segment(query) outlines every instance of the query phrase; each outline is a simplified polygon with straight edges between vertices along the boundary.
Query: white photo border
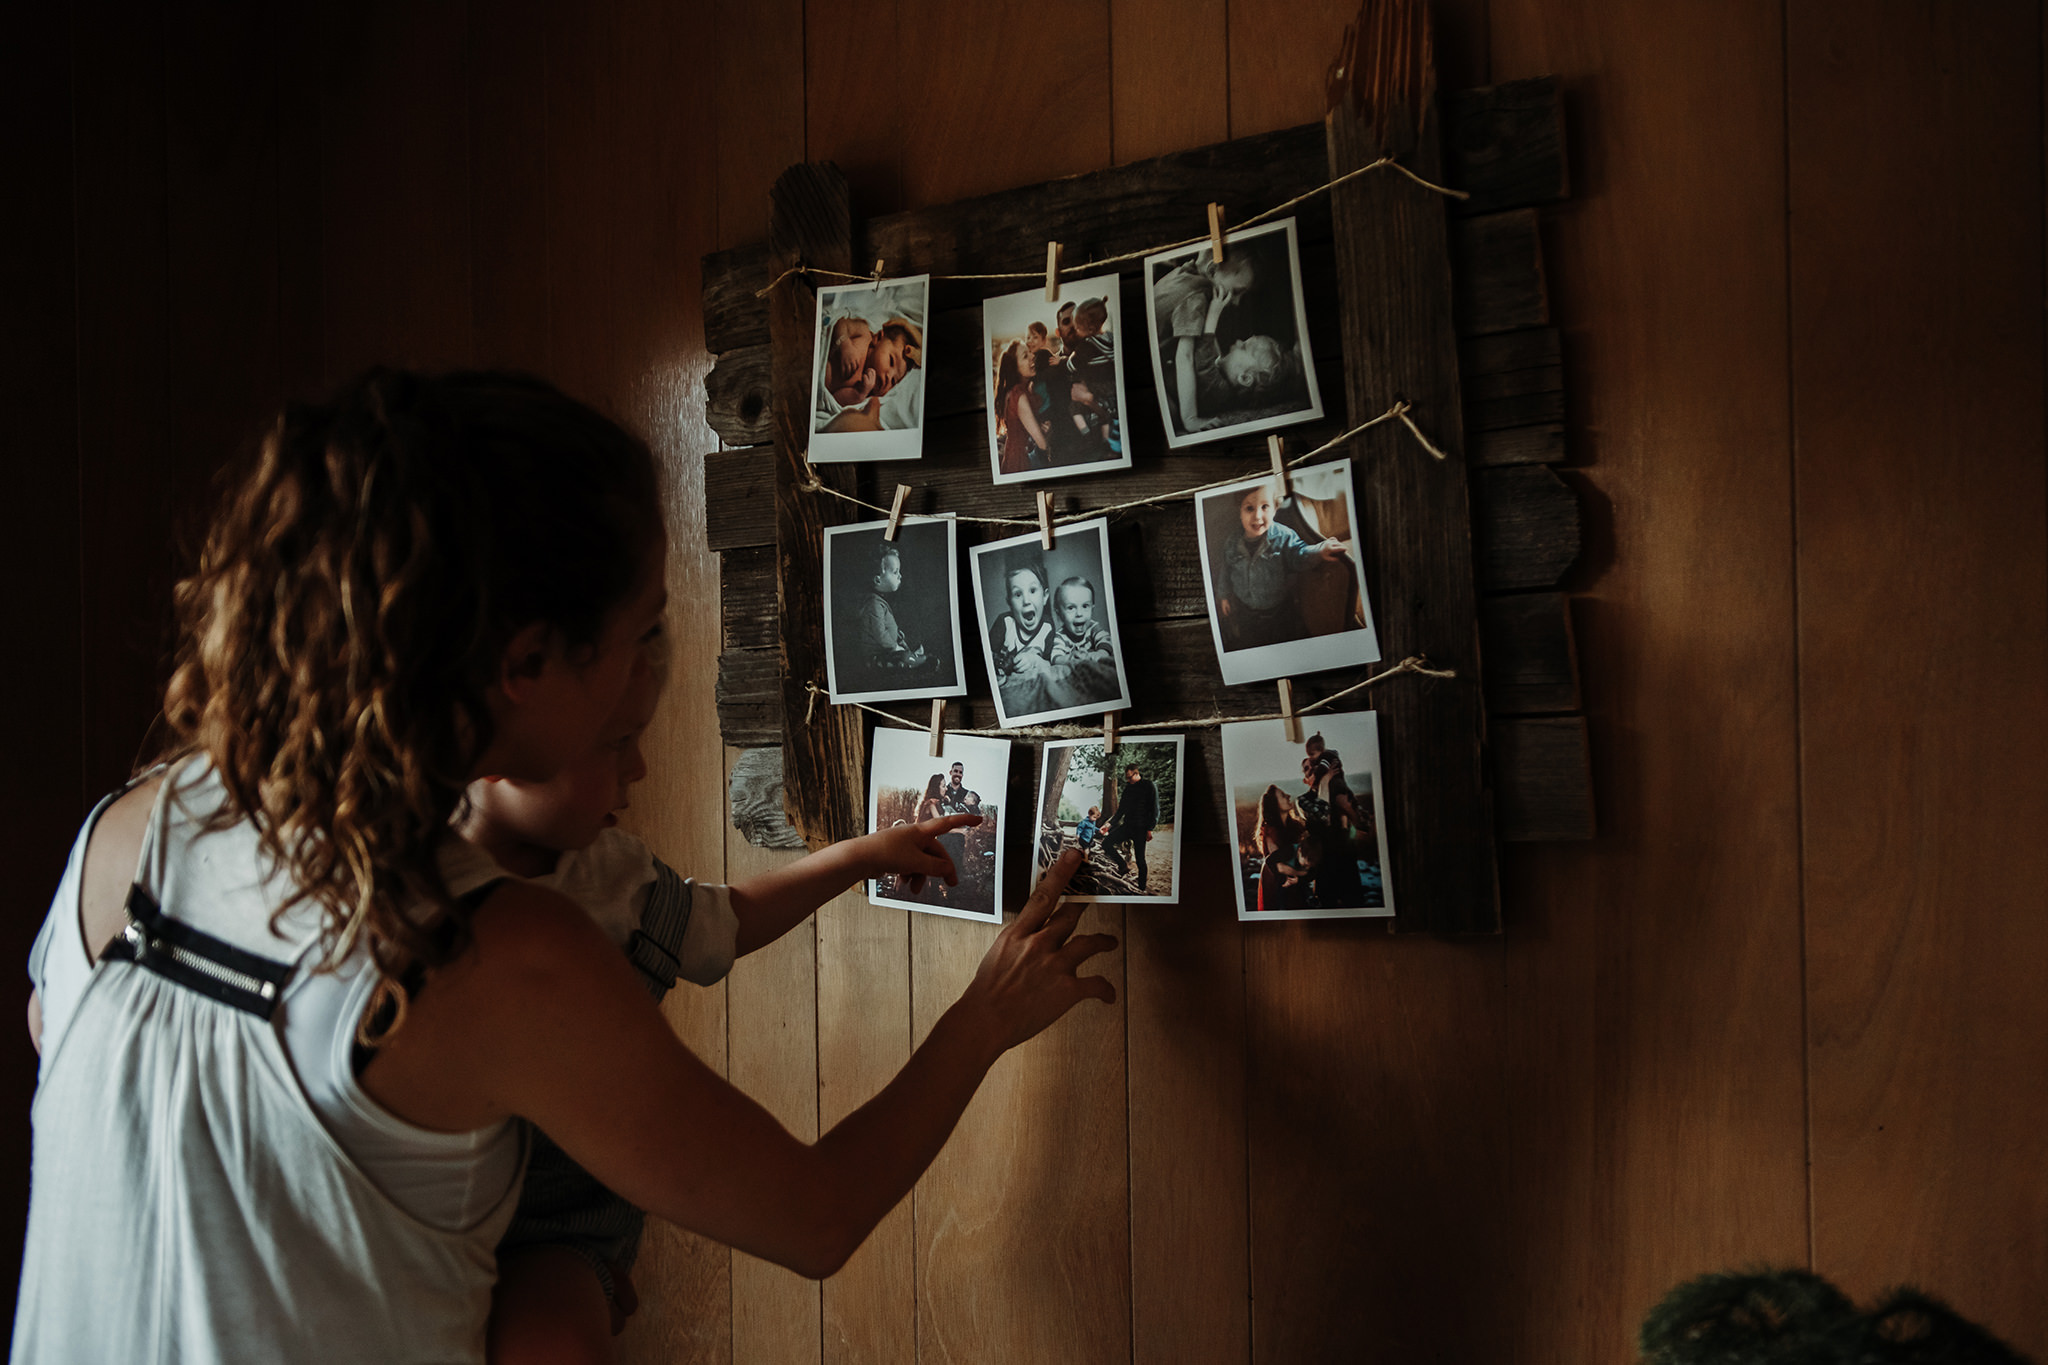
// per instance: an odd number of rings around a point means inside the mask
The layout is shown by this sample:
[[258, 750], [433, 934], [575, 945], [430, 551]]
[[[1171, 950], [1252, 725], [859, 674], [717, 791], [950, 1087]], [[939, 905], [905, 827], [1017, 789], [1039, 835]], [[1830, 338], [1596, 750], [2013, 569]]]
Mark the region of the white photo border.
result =
[[911, 429], [847, 432], [822, 432], [816, 431], [818, 406], [824, 368], [822, 354], [828, 334], [824, 325], [828, 310], [846, 295], [865, 291], [874, 292], [906, 285], [924, 286], [923, 353], [928, 358], [931, 320], [929, 274], [863, 281], [824, 287], [818, 290], [811, 360], [812, 380], [805, 418], [807, 437], [806, 459], [816, 464], [870, 461], [898, 461], [922, 458], [925, 419], [929, 416], [928, 367], [922, 360], [919, 369], [926, 372], [918, 382], [928, 390], [919, 394], [919, 425]]
[[[1328, 728], [1330, 721], [1363, 719], [1366, 723], [1359, 734], [1364, 744], [1371, 781], [1375, 829], [1381, 879], [1382, 907], [1259, 911], [1246, 905], [1243, 854], [1236, 823], [1236, 789], [1231, 756], [1234, 734], [1242, 741], [1261, 743], [1274, 739], [1289, 747], [1284, 720], [1238, 722], [1222, 725], [1221, 742], [1225, 814], [1233, 859], [1233, 889], [1239, 922], [1309, 919], [1391, 918], [1398, 912], [1390, 865], [1376, 711], [1322, 713], [1302, 720], [1304, 735]], [[1340, 737], [1345, 746], [1357, 750], [1348, 733]], [[1347, 781], [1360, 766], [1353, 762], [1346, 767]]]
[[[1134, 746], [1171, 743], [1174, 747], [1175, 781], [1175, 803], [1171, 818], [1173, 836], [1169, 852], [1173, 871], [1171, 892], [1164, 896], [1138, 895], [1105, 895], [1064, 892], [1061, 899], [1083, 903], [1168, 905], [1179, 903], [1182, 881], [1181, 836], [1187, 777], [1185, 735], [1154, 735], [1149, 733], [1141, 736], [1122, 736], [1119, 741], [1119, 752]], [[1039, 766], [1037, 800], [1033, 810], [1033, 886], [1037, 884], [1047, 869], [1040, 859], [1042, 851], [1038, 841], [1038, 813], [1044, 809], [1047, 798], [1046, 784], [1050, 773], [1050, 755], [1052, 750], [1104, 743], [1103, 737], [1044, 741]], [[1123, 767], [1118, 763], [1114, 770], [1120, 773]]]
[[887, 521], [864, 522], [824, 528], [822, 583], [829, 699], [835, 704], [960, 697], [966, 695], [966, 667], [960, 623], [957, 570], [958, 558], [957, 519], [950, 513], [933, 516], [904, 516], [900, 525], [946, 523], [948, 578], [954, 683], [937, 689], [927, 686], [853, 693], [840, 690], [834, 637], [835, 601], [833, 593], [833, 537], [844, 533], [885, 531]]
[[[1006, 710], [993, 656], [989, 656], [986, 644], [991, 627], [982, 577], [983, 557], [1041, 542], [1037, 531], [972, 547], [969, 556], [975, 608], [994, 704], [1003, 729], [1128, 709], [1132, 703], [1115, 600], [1107, 520], [1105, 516], [1057, 527], [1055, 545], [1060, 537], [1088, 534], [1099, 536], [1103, 581], [1099, 597], [1105, 604], [1119, 690], [1118, 696], [1100, 703], [1088, 703], [1042, 712], [1013, 715]], [[1056, 610], [1051, 600], [1057, 590], [1048, 583], [1048, 614]]]
[[[896, 899], [879, 894], [879, 881], [871, 879], [864, 884], [870, 904], [1000, 926], [1003, 921], [1005, 844], [1005, 824], [1008, 813], [1008, 773], [1013, 751], [1012, 742], [1005, 738], [947, 735], [944, 752], [934, 760], [928, 753], [928, 737], [924, 731], [884, 725], [876, 728], [871, 745], [867, 824], [869, 833], [875, 832], [879, 801], [879, 783], [885, 749], [909, 751], [892, 757], [897, 761], [913, 756], [948, 767], [976, 749], [985, 752], [992, 767], [1000, 757], [1002, 795], [996, 799], [995, 829], [990, 832], [994, 841], [993, 900], [991, 913], [982, 914], [919, 901]], [[965, 751], [954, 748], [961, 745], [969, 746]]]

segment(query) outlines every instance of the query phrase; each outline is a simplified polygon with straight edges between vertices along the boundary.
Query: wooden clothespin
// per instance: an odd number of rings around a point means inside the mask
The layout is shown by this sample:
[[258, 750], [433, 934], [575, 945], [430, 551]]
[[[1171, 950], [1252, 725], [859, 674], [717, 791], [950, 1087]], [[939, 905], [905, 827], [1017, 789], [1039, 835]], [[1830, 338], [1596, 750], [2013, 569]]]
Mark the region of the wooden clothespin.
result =
[[1276, 486], [1276, 503], [1286, 500], [1291, 494], [1288, 471], [1284, 456], [1284, 439], [1277, 434], [1268, 436], [1268, 443], [1273, 475]]
[[1292, 694], [1291, 680], [1283, 678], [1277, 681], [1286, 739], [1290, 743], [1298, 744], [1304, 742], [1301, 722], [1295, 711]]
[[1207, 206], [1212, 262], [1220, 265], [1225, 259], [1224, 224], [1223, 205], [1211, 201]]
[[1109, 711], [1104, 713], [1103, 722], [1105, 754], [1115, 754], [1120, 747], [1119, 726], [1120, 711]]
[[882, 279], [884, 267], [884, 261], [881, 257], [876, 259], [872, 275], [872, 283], [878, 288]]
[[900, 527], [906, 500], [911, 491], [911, 486], [899, 484], [896, 488], [892, 505], [883, 534], [884, 541], [892, 542], [896, 540]]
[[1054, 540], [1052, 517], [1052, 495], [1050, 491], [1040, 491], [1035, 494], [1037, 505], [1042, 548], [1049, 551], [1053, 548]]
[[1057, 303], [1059, 296], [1059, 276], [1061, 253], [1061, 244], [1056, 241], [1049, 241], [1047, 246], [1046, 269], [1046, 302]]
[[933, 698], [931, 705], [931, 718], [929, 736], [929, 757], [941, 757], [943, 752], [944, 716], [945, 701], [941, 698]]

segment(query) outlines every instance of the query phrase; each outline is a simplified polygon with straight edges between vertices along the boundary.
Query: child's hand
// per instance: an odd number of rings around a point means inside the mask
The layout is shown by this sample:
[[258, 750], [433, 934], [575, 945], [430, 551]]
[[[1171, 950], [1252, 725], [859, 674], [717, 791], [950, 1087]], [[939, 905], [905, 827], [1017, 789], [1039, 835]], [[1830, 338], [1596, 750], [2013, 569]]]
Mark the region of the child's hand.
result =
[[981, 823], [981, 815], [958, 814], [932, 818], [915, 824], [899, 825], [864, 837], [863, 861], [869, 878], [896, 876], [912, 895], [923, 891], [927, 878], [942, 878], [949, 887], [958, 885], [959, 875], [945, 847], [939, 842], [939, 835]]
[[1218, 613], [1221, 618], [1228, 618], [1231, 613], [1231, 599], [1227, 597], [1218, 598]]
[[1326, 562], [1333, 562], [1343, 559], [1347, 552], [1347, 547], [1344, 541], [1333, 537], [1326, 539], [1317, 547], [1317, 551]]

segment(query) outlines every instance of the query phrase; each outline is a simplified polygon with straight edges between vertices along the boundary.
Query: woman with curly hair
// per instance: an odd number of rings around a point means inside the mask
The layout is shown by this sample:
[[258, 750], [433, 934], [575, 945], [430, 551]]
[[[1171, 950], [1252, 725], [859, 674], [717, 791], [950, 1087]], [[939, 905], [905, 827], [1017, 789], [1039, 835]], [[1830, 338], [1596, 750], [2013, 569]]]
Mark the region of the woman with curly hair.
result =
[[[662, 617], [665, 547], [655, 466], [642, 442], [537, 380], [490, 373], [427, 378], [382, 371], [322, 405], [291, 407], [226, 479], [198, 569], [177, 590], [180, 643], [165, 706], [173, 752], [87, 818], [31, 961], [30, 1029], [41, 1050], [30, 1218], [13, 1344], [13, 1360], [482, 1361], [497, 1247], [518, 1197], [530, 1123], [619, 1195], [676, 1223], [816, 1277], [836, 1270], [932, 1160], [994, 1059], [1109, 984], [1075, 969], [1109, 941], [1072, 934], [1079, 907], [1055, 909], [1070, 866], [1056, 867], [895, 1081], [815, 1144], [803, 1144], [679, 1044], [618, 949], [574, 902], [505, 873], [451, 828], [467, 784], [483, 774], [542, 783], [589, 754], [643, 669]], [[834, 846], [751, 884], [765, 910], [722, 892], [739, 924], [875, 874], [953, 875], [930, 825], [903, 830], [885, 865], [871, 840]]]

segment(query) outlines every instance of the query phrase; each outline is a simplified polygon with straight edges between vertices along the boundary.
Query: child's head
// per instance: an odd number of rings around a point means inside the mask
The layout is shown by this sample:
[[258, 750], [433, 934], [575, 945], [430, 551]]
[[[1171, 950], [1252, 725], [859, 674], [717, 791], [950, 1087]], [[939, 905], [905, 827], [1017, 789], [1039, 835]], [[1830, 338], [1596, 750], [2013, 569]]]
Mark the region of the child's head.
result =
[[1006, 595], [1009, 608], [1019, 625], [1027, 631], [1036, 630], [1042, 620], [1047, 606], [1046, 574], [1042, 565], [1035, 557], [1011, 562], [1006, 577]]
[[867, 354], [866, 367], [876, 373], [875, 394], [884, 395], [921, 363], [921, 327], [905, 318], [897, 317], [889, 319], [874, 337]]
[[646, 776], [647, 769], [640, 740], [656, 709], [665, 672], [660, 667], [649, 667], [636, 674], [595, 748], [545, 781], [530, 782], [500, 777], [483, 777], [469, 787], [470, 816], [464, 830], [487, 844], [492, 833], [526, 846], [558, 854], [586, 847], [617, 822], [617, 813], [629, 805], [629, 788]]
[[1326, 749], [1326, 743], [1319, 731], [1310, 735], [1305, 742], [1305, 751], [1308, 757], [1313, 758], [1319, 757]]
[[1026, 351], [1044, 348], [1049, 345], [1049, 332], [1044, 322], [1034, 321], [1029, 324], [1023, 346]]
[[1084, 338], [1098, 336], [1108, 323], [1108, 308], [1105, 298], [1095, 297], [1084, 301], [1076, 308], [1072, 318], [1075, 334]]
[[[292, 405], [225, 481], [198, 569], [175, 593], [181, 638], [164, 708], [173, 746], [207, 753], [223, 779], [232, 815], [250, 817], [267, 852], [327, 914], [331, 943], [365, 931], [387, 980], [415, 959], [441, 962], [465, 945], [459, 910], [446, 897], [432, 857], [471, 777], [487, 771], [543, 782], [592, 750], [646, 661], [641, 639], [659, 631], [665, 555], [658, 480], [647, 446], [608, 419], [536, 379], [494, 372], [432, 376], [376, 370], [321, 405]], [[445, 948], [433, 944], [402, 901], [422, 891], [459, 925]]]
[[1087, 811], [1087, 819], [1092, 821], [1098, 819], [1100, 814], [1100, 806], [1090, 806]]
[[1059, 617], [1067, 633], [1077, 638], [1085, 634], [1093, 623], [1096, 592], [1091, 580], [1075, 575], [1063, 581], [1057, 590], [1056, 605]]
[[1261, 483], [1244, 491], [1239, 497], [1238, 512], [1243, 533], [1247, 541], [1264, 538], [1272, 525], [1276, 504], [1273, 487], [1268, 483]]
[[893, 595], [902, 585], [902, 575], [900, 550], [895, 544], [884, 541], [876, 553], [876, 566], [872, 581], [875, 592]]
[[1236, 292], [1247, 291], [1255, 283], [1256, 272], [1249, 256], [1241, 250], [1227, 254], [1223, 262], [1213, 265], [1210, 271], [1210, 278], [1217, 286]]
[[1255, 335], [1236, 341], [1219, 359], [1219, 368], [1227, 380], [1240, 392], [1253, 397], [1276, 392], [1299, 376], [1299, 362], [1296, 353], [1269, 336]]

